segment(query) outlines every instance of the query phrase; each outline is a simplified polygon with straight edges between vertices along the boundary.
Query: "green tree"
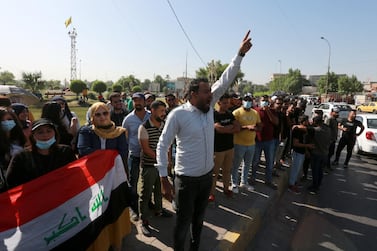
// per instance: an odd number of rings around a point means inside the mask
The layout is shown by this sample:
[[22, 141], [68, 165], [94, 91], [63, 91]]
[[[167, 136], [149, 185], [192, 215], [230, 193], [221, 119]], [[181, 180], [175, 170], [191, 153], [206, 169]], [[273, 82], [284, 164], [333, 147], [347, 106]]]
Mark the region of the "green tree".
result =
[[57, 90], [61, 88], [61, 84], [60, 86], [61, 81], [57, 80], [47, 80], [49, 81], [45, 81], [45, 88], [49, 89], [50, 90]]
[[123, 90], [123, 86], [122, 85], [117, 83], [118, 84], [114, 84], [112, 87], [113, 92], [122, 92]]
[[[199, 68], [196, 72], [196, 78], [207, 78], [210, 82], [214, 81], [213, 82], [217, 81], [228, 66], [228, 64], [221, 64], [221, 61], [212, 61], [207, 64], [207, 67], [203, 68]], [[244, 74], [240, 70], [237, 74], [235, 79], [231, 85], [232, 86], [236, 85], [238, 83], [243, 80]]]
[[149, 89], [152, 82], [150, 81], [152, 80], [146, 79], [141, 83], [141, 88], [144, 90], [148, 90]]
[[138, 85], [140, 85], [141, 81], [134, 76], [132, 75], [130, 75], [126, 77], [124, 76], [123, 76], [115, 83], [122, 85], [124, 90], [130, 92], [133, 86]]
[[338, 84], [339, 92], [343, 94], [353, 94], [364, 91], [363, 90], [363, 86], [360, 81], [357, 80], [356, 76], [353, 75], [351, 78], [347, 76], [345, 76], [339, 77], [338, 82]]
[[309, 84], [309, 81], [302, 76], [300, 70], [296, 69], [297, 70], [289, 69], [288, 74], [279, 77], [271, 81], [268, 85], [269, 88], [271, 92], [278, 91], [284, 91], [288, 93], [298, 94], [302, 92], [302, 87]]
[[26, 89], [27, 88], [29, 88], [33, 91], [31, 92], [35, 92], [44, 88], [44, 83], [46, 82], [42, 80], [42, 74], [41, 72], [37, 72], [31, 73], [23, 72], [22, 75], [22, 79], [25, 84]]
[[140, 86], [138, 85], [134, 85], [136, 86], [133, 86], [131, 91], [134, 93], [135, 92], [141, 92], [142, 90]]
[[2, 71], [4, 72], [0, 72], [0, 83], [3, 85], [10, 84], [10, 85], [14, 83], [15, 81], [15, 77], [12, 72], [6, 71]]
[[[318, 90], [319, 88], [320, 93], [337, 92], [338, 92], [339, 87], [338, 86], [338, 76], [333, 72], [331, 72], [328, 76], [326, 75], [322, 76], [318, 81], [317, 84]], [[328, 81], [329, 85], [327, 87], [327, 78], [329, 77]]]
[[99, 80], [95, 80], [92, 85], [92, 90], [96, 92], [100, 95], [107, 90], [107, 86], [105, 82]]
[[167, 82], [162, 76], [158, 75], [156, 76], [155, 77], [155, 78], [153, 82], [155, 83], [159, 83], [160, 85], [160, 91], [163, 91], [164, 87], [166, 87]]
[[79, 95], [83, 90], [87, 88], [87, 86], [85, 82], [81, 80], [72, 80], [70, 86], [70, 90], [75, 93], [76, 93], [77, 97], [77, 100]]
[[288, 75], [287, 75], [285, 79], [284, 84], [285, 91], [289, 93], [298, 94], [302, 92], [302, 87], [309, 84], [309, 81], [302, 76], [300, 70], [296, 69], [296, 70], [289, 69]]

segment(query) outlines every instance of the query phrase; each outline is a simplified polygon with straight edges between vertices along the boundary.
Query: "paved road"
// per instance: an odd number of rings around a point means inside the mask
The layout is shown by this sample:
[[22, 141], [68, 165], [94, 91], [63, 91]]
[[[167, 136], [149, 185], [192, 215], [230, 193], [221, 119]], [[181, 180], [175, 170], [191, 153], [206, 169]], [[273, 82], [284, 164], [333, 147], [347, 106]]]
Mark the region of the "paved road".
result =
[[377, 250], [377, 165], [377, 156], [368, 156], [354, 155], [350, 162], [350, 166], [347, 170], [340, 166], [324, 177], [323, 183], [319, 195], [310, 195], [305, 190], [309, 183], [305, 184], [302, 194], [296, 195], [287, 191], [276, 206], [271, 210], [266, 218], [262, 228], [247, 250], [373, 250]]

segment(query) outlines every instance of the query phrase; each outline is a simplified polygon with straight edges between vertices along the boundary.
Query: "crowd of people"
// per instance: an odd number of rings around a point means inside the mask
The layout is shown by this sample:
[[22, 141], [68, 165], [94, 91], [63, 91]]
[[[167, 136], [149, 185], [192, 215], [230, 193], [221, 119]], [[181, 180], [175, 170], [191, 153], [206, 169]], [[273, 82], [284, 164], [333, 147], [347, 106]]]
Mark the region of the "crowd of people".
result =
[[[324, 169], [338, 164], [340, 153], [347, 145], [347, 156], [343, 166], [347, 169], [355, 139], [361, 132], [356, 133], [356, 127], [365, 128], [355, 120], [356, 111], [351, 111], [346, 121], [337, 121], [338, 110], [334, 109], [329, 120], [324, 122], [319, 110], [312, 119], [305, 115], [306, 102], [297, 98], [274, 96], [255, 97], [249, 93], [243, 95], [226, 93], [240, 68], [241, 61], [252, 46], [248, 32], [237, 54], [217, 82], [211, 86], [206, 79], [195, 79], [189, 85], [186, 102], [180, 106], [174, 93], [166, 95], [164, 102], [151, 93], [134, 92], [128, 102], [121, 93], [112, 93], [109, 97], [109, 103], [97, 102], [91, 105], [86, 116], [87, 123], [81, 127], [77, 117], [70, 109], [64, 97], [56, 97], [43, 105], [41, 118], [31, 121], [28, 115], [28, 107], [23, 104], [11, 104], [9, 100], [1, 96], [0, 105], [0, 166], [0, 191], [4, 191], [38, 177], [99, 149], [116, 149], [121, 157], [128, 177], [131, 191], [130, 216], [134, 222], [139, 221], [142, 233], [147, 236], [151, 236], [150, 217], [171, 217], [172, 213], [162, 207], [162, 197], [172, 202], [177, 216], [174, 231], [174, 250], [183, 250], [187, 233], [190, 229], [190, 250], [198, 250], [205, 211], [208, 204], [214, 202], [217, 195], [217, 180], [221, 177], [224, 196], [231, 198], [242, 190], [252, 192], [255, 188], [257, 170], [261, 169], [262, 151], [265, 174], [264, 184], [272, 189], [278, 189], [272, 178], [285, 167], [290, 168], [288, 190], [296, 194], [300, 193], [301, 182], [307, 179], [309, 165], [312, 171], [312, 184], [309, 188], [310, 194], [317, 194], [320, 188]], [[339, 129], [343, 134], [335, 150]], [[335, 160], [330, 162], [335, 152]]]

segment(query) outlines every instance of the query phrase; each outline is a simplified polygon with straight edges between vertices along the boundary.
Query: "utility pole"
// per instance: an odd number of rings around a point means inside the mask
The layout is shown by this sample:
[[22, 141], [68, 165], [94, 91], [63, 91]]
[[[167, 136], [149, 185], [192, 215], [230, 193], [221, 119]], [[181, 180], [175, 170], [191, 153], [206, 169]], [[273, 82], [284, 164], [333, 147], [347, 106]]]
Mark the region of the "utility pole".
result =
[[321, 39], [323, 39], [328, 45], [329, 50], [328, 59], [327, 77], [326, 92], [326, 98], [329, 90], [329, 81], [330, 67], [330, 63], [331, 51], [331, 47], [330, 43], [326, 38], [322, 36]]
[[77, 33], [75, 28], [73, 28], [72, 31], [69, 31], [68, 34], [71, 39], [71, 66], [70, 68], [71, 72], [71, 76], [70, 80], [76, 80], [77, 78], [76, 60], [76, 41]]

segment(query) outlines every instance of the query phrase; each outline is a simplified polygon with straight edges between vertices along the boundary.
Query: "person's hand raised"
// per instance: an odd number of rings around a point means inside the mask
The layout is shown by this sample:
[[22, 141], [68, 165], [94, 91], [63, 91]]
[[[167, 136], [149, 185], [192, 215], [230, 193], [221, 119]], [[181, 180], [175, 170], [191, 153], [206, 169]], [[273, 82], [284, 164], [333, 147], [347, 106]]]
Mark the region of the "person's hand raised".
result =
[[239, 54], [240, 56], [244, 56], [251, 48], [252, 47], [251, 38], [249, 37], [250, 31], [249, 29], [248, 31], [243, 39], [243, 42], [242, 40], [241, 45], [239, 50]]

